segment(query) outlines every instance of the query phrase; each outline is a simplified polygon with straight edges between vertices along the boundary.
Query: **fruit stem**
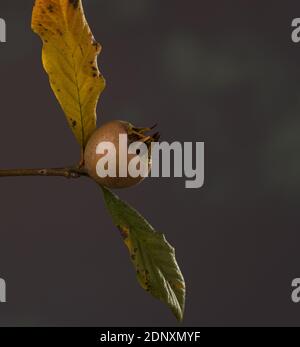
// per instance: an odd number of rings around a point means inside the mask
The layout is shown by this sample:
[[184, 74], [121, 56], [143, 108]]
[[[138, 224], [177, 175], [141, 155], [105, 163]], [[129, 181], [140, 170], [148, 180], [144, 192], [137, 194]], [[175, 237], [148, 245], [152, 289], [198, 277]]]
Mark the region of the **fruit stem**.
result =
[[0, 177], [10, 177], [33, 176], [37, 176], [54, 177], [77, 178], [79, 178], [83, 176], [87, 176], [87, 174], [84, 169], [80, 168], [72, 167], [67, 167], [65, 168], [54, 168], [32, 169], [18, 169], [4, 170], [0, 170]]

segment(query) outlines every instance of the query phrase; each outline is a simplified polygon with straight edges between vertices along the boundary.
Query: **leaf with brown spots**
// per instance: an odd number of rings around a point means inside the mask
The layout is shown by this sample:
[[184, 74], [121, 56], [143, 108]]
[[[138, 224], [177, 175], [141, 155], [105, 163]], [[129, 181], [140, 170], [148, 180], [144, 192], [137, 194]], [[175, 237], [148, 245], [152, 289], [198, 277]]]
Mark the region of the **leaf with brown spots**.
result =
[[131, 260], [135, 268], [138, 280], [141, 286], [155, 297], [159, 299], [168, 305], [178, 320], [182, 321], [184, 312], [185, 300], [185, 284], [184, 279], [176, 261], [174, 248], [168, 243], [163, 234], [156, 231], [153, 228], [140, 214], [130, 206], [121, 200], [108, 189], [102, 187], [104, 194], [106, 205], [112, 217], [114, 223], [118, 228], [130, 254]]
[[43, 42], [42, 57], [43, 65], [49, 77], [51, 87], [63, 110], [66, 115], [69, 124], [81, 147], [84, 148], [91, 134], [96, 129], [96, 109], [99, 97], [105, 86], [105, 81], [98, 68], [97, 61], [97, 57], [101, 50], [101, 46], [95, 41], [84, 14], [81, 0], [36, 0], [33, 10], [32, 19], [32, 30], [39, 35]]

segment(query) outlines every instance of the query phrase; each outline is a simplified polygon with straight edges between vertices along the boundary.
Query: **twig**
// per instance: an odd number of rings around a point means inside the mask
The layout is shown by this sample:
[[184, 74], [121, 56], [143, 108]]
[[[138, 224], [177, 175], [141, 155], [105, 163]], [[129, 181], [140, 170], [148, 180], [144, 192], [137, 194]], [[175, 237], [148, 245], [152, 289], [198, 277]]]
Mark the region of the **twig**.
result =
[[68, 167], [64, 168], [53, 168], [31, 169], [16, 169], [4, 170], [0, 170], [0, 177], [11, 177], [32, 176], [37, 176], [54, 177], [77, 178], [79, 178], [83, 176], [88, 176], [86, 172], [83, 168], [71, 167]]

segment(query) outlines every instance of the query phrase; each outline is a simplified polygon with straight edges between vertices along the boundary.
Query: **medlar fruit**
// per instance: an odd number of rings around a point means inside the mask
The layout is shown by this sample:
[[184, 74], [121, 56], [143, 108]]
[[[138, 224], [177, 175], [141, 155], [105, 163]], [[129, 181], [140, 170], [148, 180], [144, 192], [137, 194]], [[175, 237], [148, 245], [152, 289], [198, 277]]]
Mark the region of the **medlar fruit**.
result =
[[[126, 177], [120, 177], [119, 171], [120, 167], [119, 165], [121, 155], [120, 150], [127, 155], [127, 163], [128, 163], [139, 154], [137, 149], [137, 154], [128, 154], [128, 147], [134, 142], [143, 143], [147, 145], [149, 157], [148, 156], [149, 172], [151, 168], [150, 155], [151, 157], [151, 142], [159, 140], [159, 132], [151, 136], [146, 134], [155, 127], [147, 128], [138, 128], [127, 122], [118, 120], [114, 120], [103, 125], [94, 132], [89, 140], [85, 149], [84, 158], [84, 162], [85, 168], [89, 176], [95, 180], [99, 184], [108, 188], [115, 189], [126, 188], [134, 186], [144, 180], [144, 176], [132, 177], [130, 174], [127, 166], [127, 173]], [[104, 177], [100, 177], [97, 173], [97, 165], [100, 159], [107, 155], [107, 151], [100, 154], [97, 153], [97, 149], [99, 144], [108, 142], [113, 144], [116, 151], [115, 164], [116, 168], [115, 172], [116, 176], [112, 177], [108, 176]], [[124, 135], [127, 136], [127, 148], [120, 148], [120, 135]]]

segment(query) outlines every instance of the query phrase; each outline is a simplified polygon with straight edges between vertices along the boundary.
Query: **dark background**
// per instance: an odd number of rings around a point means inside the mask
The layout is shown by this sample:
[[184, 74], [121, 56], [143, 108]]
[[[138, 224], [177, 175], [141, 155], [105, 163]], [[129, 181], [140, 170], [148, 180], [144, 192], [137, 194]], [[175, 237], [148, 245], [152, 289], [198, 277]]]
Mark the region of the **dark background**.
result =
[[[121, 196], [141, 211], [157, 229], [164, 232], [177, 251], [177, 258], [187, 282], [187, 298], [184, 325], [300, 325], [300, 306], [291, 302], [291, 280], [300, 275], [299, 199], [300, 195], [300, 46], [291, 42], [291, 20], [300, 16], [300, 2], [165, 0], [84, 0], [86, 14], [96, 38], [104, 47], [98, 64], [108, 83], [99, 105], [99, 123], [113, 119], [125, 119], [142, 126], [158, 122], [164, 141], [204, 141], [206, 145], [205, 187], [198, 190], [185, 190], [183, 179], [149, 179], [135, 188], [120, 192]], [[176, 321], [166, 307], [143, 291], [138, 285], [126, 250], [104, 207], [100, 189], [89, 180], [67, 181], [61, 178], [2, 178], [0, 182], [0, 274], [7, 282], [7, 304], [0, 304], [0, 325], [137, 326], [160, 326], [175, 325]], [[7, 21], [7, 44], [0, 44], [0, 120], [0, 168], [62, 166], [77, 162], [79, 148], [53, 95], [41, 64], [41, 41], [30, 29], [32, 0], [14, 1], [0, 0], [0, 16]]]

